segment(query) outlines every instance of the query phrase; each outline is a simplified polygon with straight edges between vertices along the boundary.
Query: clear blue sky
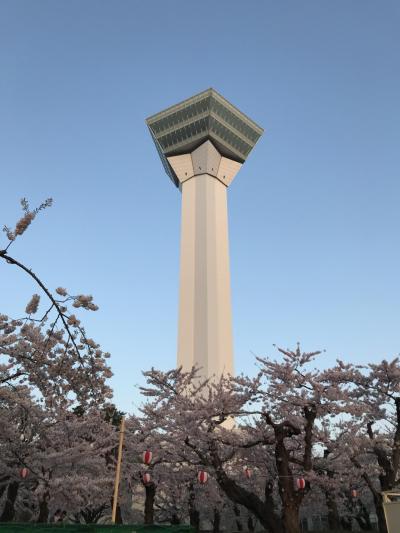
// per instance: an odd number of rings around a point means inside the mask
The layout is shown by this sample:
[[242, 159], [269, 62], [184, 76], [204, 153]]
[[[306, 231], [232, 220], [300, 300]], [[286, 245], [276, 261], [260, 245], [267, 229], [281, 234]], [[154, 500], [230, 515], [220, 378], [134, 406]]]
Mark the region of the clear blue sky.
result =
[[[153, 365], [165, 369], [175, 366], [179, 262], [180, 194], [165, 174], [144, 123], [145, 117], [211, 86], [265, 128], [264, 134], [229, 191], [230, 241], [236, 370], [254, 373], [253, 354], [274, 354], [273, 343], [292, 348], [300, 340], [305, 349], [327, 349], [320, 364], [330, 365], [338, 356], [362, 363], [392, 356], [400, 351], [400, 248], [399, 244], [400, 150], [400, 3], [395, 0], [187, 1], [1, 0], [0, 9], [0, 222], [12, 225], [19, 216], [19, 197], [26, 196], [34, 205], [51, 195], [56, 204], [37, 220], [13, 249], [13, 254], [31, 266], [50, 287], [65, 286], [73, 293], [92, 293], [101, 309], [84, 320], [90, 334], [112, 353], [113, 383], [117, 404], [128, 411], [139, 398], [133, 386], [141, 381], [140, 371]], [[34, 289], [24, 275], [0, 263], [0, 311], [19, 316]]]

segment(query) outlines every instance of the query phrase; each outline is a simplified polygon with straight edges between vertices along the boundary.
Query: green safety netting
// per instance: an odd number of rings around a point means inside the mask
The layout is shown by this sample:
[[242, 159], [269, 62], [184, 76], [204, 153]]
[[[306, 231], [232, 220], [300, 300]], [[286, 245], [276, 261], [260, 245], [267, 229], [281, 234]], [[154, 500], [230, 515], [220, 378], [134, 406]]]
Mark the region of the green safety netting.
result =
[[168, 526], [154, 525], [150, 526], [138, 525], [100, 525], [92, 524], [88, 525], [64, 524], [60, 525], [28, 523], [30, 524], [0, 524], [0, 532], [3, 533], [87, 533], [154, 533], [158, 532], [173, 533], [186, 533], [195, 531], [191, 526]]

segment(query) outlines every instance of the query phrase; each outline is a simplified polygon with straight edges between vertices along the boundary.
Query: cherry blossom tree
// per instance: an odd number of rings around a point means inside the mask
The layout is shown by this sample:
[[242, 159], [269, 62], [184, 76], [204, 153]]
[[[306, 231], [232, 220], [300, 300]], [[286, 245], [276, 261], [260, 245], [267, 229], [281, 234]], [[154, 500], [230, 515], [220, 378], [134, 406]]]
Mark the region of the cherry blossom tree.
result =
[[[235, 479], [235, 471], [242, 473], [243, 459], [236, 455], [236, 450], [250, 448], [271, 437], [252, 427], [249, 433], [244, 427], [232, 430], [229, 426], [233, 416], [238, 418], [250, 416], [245, 406], [256, 393], [258, 381], [254, 381], [243, 378], [236, 380], [225, 378], [218, 382], [209, 383], [198, 378], [196, 368], [186, 374], [179, 369], [164, 373], [154, 370], [145, 373], [149, 385], [143, 389], [143, 393], [150, 399], [143, 407], [144, 418], [154, 428], [159, 428], [163, 435], [163, 440], [175, 446], [176, 453], [182, 462], [207, 470], [223, 492], [235, 503], [243, 505], [254, 513], [269, 530], [278, 532], [280, 527], [280, 518], [272, 501], [273, 486], [267, 483], [266, 493], [267, 503]], [[192, 497], [190, 508], [193, 523], [197, 521], [194, 516], [196, 511]], [[248, 443], [249, 437], [251, 433], [252, 442]], [[189, 484], [189, 496], [192, 491]], [[258, 434], [255, 441], [254, 433]]]
[[[10, 248], [25, 231], [38, 214], [52, 204], [50, 199], [34, 210], [30, 210], [28, 202], [22, 199], [23, 216], [12, 229], [4, 227], [9, 243], [0, 253], [0, 258], [7, 264], [18, 268], [32, 279], [41, 294], [34, 294], [21, 317], [12, 318], [4, 314], [0, 315], [0, 422], [3, 429], [0, 435], [0, 492], [6, 493], [0, 521], [13, 520], [18, 510], [30, 510], [35, 520], [47, 521], [51, 508], [57, 505], [67, 511], [90, 507], [101, 492], [109, 494], [113, 472], [106, 472], [105, 456], [115, 445], [115, 431], [103, 415], [113, 394], [106, 381], [112, 375], [106, 361], [109, 356], [87, 333], [74, 311], [81, 308], [91, 311], [98, 310], [91, 295], [71, 295], [62, 286], [51, 292], [31, 268], [27, 267], [10, 254]], [[21, 468], [25, 471], [23, 479], [18, 475]], [[47, 303], [42, 307], [41, 296]]]
[[[239, 377], [225, 377], [218, 381], [201, 381], [195, 368], [186, 374], [179, 369], [163, 373], [154, 369], [145, 373], [148, 384], [142, 391], [149, 400], [143, 407], [143, 424], [162, 435], [162, 442], [172, 447], [180, 461], [206, 469], [219, 488], [234, 505], [246, 508], [270, 532], [298, 533], [300, 529], [299, 516], [301, 506], [309, 495], [322, 494], [332, 526], [338, 526], [346, 507], [346, 497], [362, 478], [342, 448], [333, 446], [336, 436], [340, 434], [342, 419], [349, 410], [349, 391], [333, 378], [341, 371], [337, 369], [317, 370], [313, 361], [321, 352], [303, 353], [298, 346], [294, 351], [279, 349], [280, 359], [258, 358], [259, 373], [255, 378]], [[361, 523], [366, 512], [360, 504], [358, 510], [352, 508], [353, 518]], [[252, 483], [246, 483], [243, 474], [243, 466], [253, 470]], [[300, 478], [305, 480], [304, 488], [296, 483]], [[347, 472], [343, 467], [343, 456], [346, 464]]]
[[347, 404], [348, 412], [351, 417], [351, 431], [347, 431], [346, 448], [346, 454], [372, 494], [378, 518], [380, 533], [387, 533], [381, 492], [397, 488], [400, 483], [400, 367], [399, 358], [395, 357], [392, 361], [384, 360], [376, 364], [362, 365], [346, 364], [340, 360], [336, 368], [332, 370], [331, 381], [336, 386], [340, 386], [347, 395]]

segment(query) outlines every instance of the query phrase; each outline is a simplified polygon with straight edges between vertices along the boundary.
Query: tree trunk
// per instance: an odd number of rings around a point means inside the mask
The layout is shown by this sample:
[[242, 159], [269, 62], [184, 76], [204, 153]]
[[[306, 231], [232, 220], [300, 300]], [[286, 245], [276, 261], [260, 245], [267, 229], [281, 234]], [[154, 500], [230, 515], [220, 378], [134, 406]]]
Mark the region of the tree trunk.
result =
[[242, 505], [258, 518], [262, 526], [270, 533], [282, 533], [283, 530], [281, 518], [277, 515], [272, 497], [268, 497], [264, 503], [256, 494], [255, 494], [248, 491], [236, 483], [234, 480], [230, 479], [222, 469], [218, 469], [216, 478], [219, 485], [229, 499], [234, 503]]
[[6, 499], [3, 511], [0, 517], [0, 522], [9, 522], [13, 520], [15, 515], [15, 503], [18, 493], [19, 486], [19, 482], [13, 481], [8, 484], [7, 489]]
[[48, 523], [49, 513], [48, 503], [50, 498], [50, 494], [48, 489], [47, 488], [39, 502], [39, 515], [37, 519], [38, 524], [39, 523]]
[[147, 525], [154, 525], [154, 503], [156, 491], [156, 487], [154, 483], [150, 483], [145, 485], [145, 495], [144, 518], [144, 523]]
[[301, 528], [299, 518], [299, 510], [297, 505], [290, 505], [286, 504], [283, 508], [282, 512], [284, 528], [284, 533], [301, 533]]
[[[382, 495], [376, 489], [368, 474], [365, 471], [362, 476], [371, 492], [373, 496], [376, 513], [378, 520], [378, 525], [379, 533], [388, 533], [387, 530], [386, 521], [384, 513]], [[380, 483], [382, 491], [389, 490], [392, 488], [389, 484], [390, 470], [390, 464], [387, 464], [382, 453], [378, 453], [379, 449], [375, 447], [374, 451], [377, 457], [378, 463], [386, 473], [379, 476]], [[361, 465], [355, 456], [350, 459], [356, 467], [361, 470]], [[368, 423], [368, 432], [371, 437], [371, 425]]]
[[299, 515], [299, 509], [305, 491], [295, 491], [294, 486], [294, 481], [289, 461], [289, 456], [284, 442], [285, 434], [281, 425], [275, 425], [274, 428], [276, 440], [275, 449], [275, 460], [279, 476], [278, 484], [280, 497], [282, 504], [282, 513], [283, 529], [284, 533], [301, 533], [301, 529]]
[[7, 484], [8, 479], [9, 481], [9, 476], [5, 476], [0, 478], [0, 500], [3, 495], [5, 491], [6, 490], [8, 485]]
[[196, 508], [195, 501], [195, 493], [193, 484], [191, 483], [189, 486], [189, 512], [190, 526], [194, 527], [196, 532], [199, 532], [200, 528], [200, 516], [199, 512]]
[[236, 505], [234, 505], [233, 510], [236, 517], [235, 523], [236, 521], [236, 527], [238, 531], [243, 531], [243, 526], [240, 520], [240, 511], [238, 506]]
[[328, 511], [328, 516], [327, 514], [328, 521], [328, 525], [330, 530], [337, 530], [341, 528], [340, 516], [339, 513], [335, 496], [333, 492], [329, 491], [325, 491], [325, 499]]
[[355, 517], [356, 520], [359, 526], [362, 531], [372, 531], [373, 529], [372, 524], [370, 520], [369, 513], [366, 507], [360, 499], [358, 499], [357, 504], [357, 513]]
[[122, 515], [121, 508], [118, 502], [116, 509], [116, 518], [115, 523], [118, 524], [123, 524], [123, 520]]
[[217, 508], [214, 508], [213, 515], [213, 533], [220, 533], [220, 527], [221, 517], [220, 513]]
[[254, 532], [255, 530], [255, 525], [251, 515], [249, 515], [248, 520], [248, 528], [249, 532]]
[[198, 510], [194, 508], [192, 508], [189, 512], [189, 514], [190, 526], [194, 527], [196, 532], [196, 533], [200, 531], [200, 515]]

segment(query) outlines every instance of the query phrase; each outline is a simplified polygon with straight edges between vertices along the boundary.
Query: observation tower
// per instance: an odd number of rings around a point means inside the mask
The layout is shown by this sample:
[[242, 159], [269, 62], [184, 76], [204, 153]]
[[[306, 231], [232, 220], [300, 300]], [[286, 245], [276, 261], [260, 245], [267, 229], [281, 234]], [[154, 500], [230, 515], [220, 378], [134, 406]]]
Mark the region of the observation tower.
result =
[[187, 371], [196, 366], [201, 368], [201, 376], [211, 378], [234, 373], [230, 285], [227, 203], [227, 190], [242, 165], [264, 130], [213, 89], [209, 89], [150, 117], [146, 121], [167, 175], [182, 194], [179, 315], [177, 364]]

